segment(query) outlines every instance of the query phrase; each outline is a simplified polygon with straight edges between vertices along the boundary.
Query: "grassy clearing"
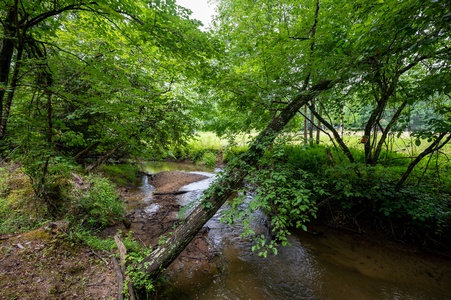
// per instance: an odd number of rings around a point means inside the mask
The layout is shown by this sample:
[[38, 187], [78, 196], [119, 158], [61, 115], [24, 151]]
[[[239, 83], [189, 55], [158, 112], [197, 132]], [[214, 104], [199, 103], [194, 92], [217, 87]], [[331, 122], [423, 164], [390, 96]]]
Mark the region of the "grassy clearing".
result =
[[[406, 159], [417, 155], [423, 151], [429, 146], [430, 142], [424, 139], [418, 139], [407, 133], [404, 133], [399, 136], [397, 135], [392, 135], [388, 137], [383, 149], [384, 153], [391, 152], [401, 154]], [[358, 151], [363, 150], [364, 144], [361, 142], [364, 135], [363, 131], [344, 131], [342, 137], [343, 140], [348, 147]], [[321, 131], [320, 140], [320, 145], [323, 145], [327, 147], [334, 147], [334, 144], [331, 140], [332, 134], [330, 133], [330, 137]], [[292, 139], [291, 144], [297, 145], [305, 143], [302, 135], [297, 134]], [[451, 155], [451, 144], [448, 144], [440, 151], [442, 154]]]
[[252, 137], [251, 135], [241, 135], [236, 137], [232, 140], [218, 137], [217, 135], [211, 132], [199, 132], [190, 140], [186, 146], [173, 149], [168, 153], [167, 157], [171, 157], [180, 160], [186, 160], [194, 162], [201, 165], [205, 165], [209, 167], [214, 167], [221, 155], [224, 162], [228, 161], [239, 154], [245, 151], [248, 143]]
[[[221, 138], [211, 132], [199, 132], [185, 147], [174, 149], [169, 152], [167, 156], [180, 160], [187, 160], [210, 167], [214, 166], [219, 155], [222, 154], [223, 161], [227, 163], [248, 149], [248, 145], [256, 135], [256, 133], [236, 136], [233, 139]], [[409, 162], [422, 151], [427, 148], [430, 143], [426, 140], [418, 140], [406, 133], [399, 136], [392, 135], [388, 138], [382, 152], [380, 161], [390, 165], [399, 164], [404, 165]], [[345, 131], [343, 134], [343, 140], [353, 153], [357, 161], [364, 161], [363, 149], [364, 145], [361, 141], [363, 137], [363, 131]], [[287, 144], [296, 145], [305, 145], [302, 133], [295, 133], [281, 137]], [[329, 136], [321, 132], [320, 139], [320, 145], [333, 149], [335, 147]], [[440, 151], [439, 155], [441, 160], [446, 160], [446, 156], [451, 155], [451, 145], [447, 145]], [[336, 156], [345, 160], [345, 155], [337, 151]]]

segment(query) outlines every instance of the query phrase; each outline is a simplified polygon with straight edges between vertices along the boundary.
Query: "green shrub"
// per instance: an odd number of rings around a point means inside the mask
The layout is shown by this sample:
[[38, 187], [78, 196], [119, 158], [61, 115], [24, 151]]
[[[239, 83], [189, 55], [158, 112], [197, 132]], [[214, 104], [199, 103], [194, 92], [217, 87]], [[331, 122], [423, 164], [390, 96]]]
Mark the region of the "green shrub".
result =
[[322, 146], [315, 145], [308, 147], [297, 145], [289, 145], [284, 147], [284, 151], [286, 159], [287, 164], [291, 165], [295, 169], [300, 169], [314, 173], [320, 172], [324, 167], [330, 165], [331, 163], [328, 158], [326, 148]]
[[235, 146], [231, 147], [228, 147], [224, 152], [223, 157], [223, 161], [226, 163], [231, 161], [237, 158], [242, 154], [248, 150], [248, 147], [246, 146]]
[[100, 171], [101, 169], [102, 174], [119, 186], [126, 186], [132, 184], [136, 178], [139, 168], [136, 164], [115, 164], [113, 165], [102, 165]]
[[[396, 184], [406, 170], [409, 158], [397, 153], [385, 153], [380, 164], [374, 166], [366, 165], [359, 159], [364, 157], [364, 149], [351, 149], [357, 162], [352, 164], [342, 153], [330, 150], [332, 157], [331, 161], [324, 146], [282, 145], [275, 145], [271, 150], [266, 152], [264, 157], [260, 162], [258, 170], [252, 172], [250, 181], [256, 188], [254, 199], [258, 199], [259, 208], [274, 214], [272, 224], [275, 230], [306, 223], [307, 219], [303, 219], [302, 209], [311, 209], [313, 203], [329, 203], [323, 217], [332, 214], [330, 219], [354, 222], [359, 218], [358, 222], [375, 222], [384, 228], [391, 228], [389, 233], [399, 237], [410, 234], [410, 238], [418, 240], [428, 238], [440, 240], [451, 239], [451, 204], [449, 200], [451, 188], [451, 175], [445, 171], [450, 169], [441, 158], [426, 159], [417, 166], [402, 189], [398, 191]], [[256, 248], [266, 244], [260, 239], [256, 244]], [[439, 173], [436, 167], [440, 163], [444, 164]], [[279, 238], [283, 240], [283, 229]]]
[[216, 164], [217, 156], [216, 154], [209, 151], [206, 151], [203, 155], [200, 163], [203, 164], [204, 164], [210, 167], [214, 167]]
[[89, 186], [76, 201], [76, 210], [73, 216], [75, 222], [79, 222], [84, 226], [90, 228], [101, 228], [112, 225], [121, 220], [124, 210], [124, 205], [118, 195], [112, 182], [106, 178], [95, 176], [88, 176], [87, 179]]

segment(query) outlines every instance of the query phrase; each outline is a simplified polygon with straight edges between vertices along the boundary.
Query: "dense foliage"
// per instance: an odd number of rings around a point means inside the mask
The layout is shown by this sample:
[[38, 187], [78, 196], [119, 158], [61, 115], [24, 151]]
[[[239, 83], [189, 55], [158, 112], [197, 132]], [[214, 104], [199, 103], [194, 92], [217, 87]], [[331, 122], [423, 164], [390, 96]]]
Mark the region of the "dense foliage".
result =
[[[262, 130], [268, 122], [280, 116], [310, 90], [324, 82], [331, 82], [330, 87], [319, 91], [291, 121], [285, 128], [285, 137], [294, 137], [295, 142], [288, 140], [281, 142], [288, 145], [330, 143], [333, 150], [316, 155], [316, 150], [304, 151], [302, 156], [290, 151], [281, 156], [275, 147], [271, 152], [272, 162], [262, 160], [247, 180], [255, 189], [257, 202], [249, 204], [248, 215], [257, 207], [271, 216], [276, 241], [283, 242], [284, 230], [291, 226], [302, 226], [314, 213], [316, 206], [331, 205], [333, 212], [330, 221], [340, 226], [348, 223], [360, 230], [357, 217], [377, 222], [389, 235], [430, 242], [449, 240], [449, 142], [451, 138], [451, 125], [449, 115], [451, 111], [450, 42], [451, 6], [449, 1], [335, 1], [331, 0], [283, 1], [246, 1], [224, 0], [218, 2], [218, 15], [214, 32], [225, 45], [226, 50], [217, 63], [219, 78], [215, 87], [215, 95], [221, 101], [215, 101], [205, 127], [222, 135]], [[237, 204], [235, 216], [241, 217], [244, 213]], [[228, 213], [227, 220], [234, 221], [233, 213]], [[266, 243], [257, 237], [257, 245]]]
[[[75, 172], [91, 172], [106, 162], [114, 163], [127, 158], [171, 157], [192, 159], [213, 166], [219, 153], [226, 155], [233, 152], [227, 149], [204, 149], [186, 145], [197, 129], [208, 129], [235, 142], [236, 134], [262, 132], [241, 159], [256, 163], [250, 166], [246, 179], [255, 197], [243, 207], [244, 199], [236, 199], [226, 217], [230, 221], [243, 220], [246, 225], [257, 210], [268, 215], [272, 241], [257, 235], [255, 250], [276, 252], [276, 243], [285, 244], [289, 227], [303, 227], [318, 214], [336, 225], [350, 224], [360, 230], [358, 215], [378, 220], [383, 230], [397, 237], [409, 235], [412, 239], [445, 240], [450, 238], [450, 184], [449, 143], [451, 139], [451, 5], [450, 1], [420, 0], [343, 1], [331, 0], [283, 0], [279, 1], [217, 0], [217, 16], [210, 32], [200, 31], [200, 21], [190, 19], [190, 11], [169, 0], [155, 1], [7, 0], [0, 3], [0, 155], [2, 160], [18, 162], [31, 181], [25, 190], [34, 194], [32, 203], [38, 212], [53, 217], [69, 212], [85, 227], [98, 228], [119, 220], [122, 208], [110, 182], [96, 176], [80, 177], [90, 188], [80, 192], [77, 203], [66, 201]], [[16, 196], [6, 183], [9, 176], [0, 174], [0, 218], [17, 209]], [[102, 169], [120, 184], [123, 172], [110, 165]], [[313, 146], [328, 142], [331, 149]], [[329, 214], [323, 215], [325, 205], [330, 206]]]
[[7, 0], [0, 4], [1, 33], [0, 56], [0, 122], [1, 158], [9, 160], [15, 160], [21, 163], [31, 180], [36, 196], [44, 200], [46, 205], [51, 206], [59, 178], [81, 163], [88, 171], [96, 168], [105, 161], [160, 153], [170, 145], [184, 144], [196, 126], [196, 120], [188, 116], [198, 103], [189, 93], [190, 87], [202, 73], [212, 50], [208, 36], [198, 29], [200, 22], [189, 19], [190, 11], [177, 5], [172, 1], [74, 1], [70, 0], [44, 1]]

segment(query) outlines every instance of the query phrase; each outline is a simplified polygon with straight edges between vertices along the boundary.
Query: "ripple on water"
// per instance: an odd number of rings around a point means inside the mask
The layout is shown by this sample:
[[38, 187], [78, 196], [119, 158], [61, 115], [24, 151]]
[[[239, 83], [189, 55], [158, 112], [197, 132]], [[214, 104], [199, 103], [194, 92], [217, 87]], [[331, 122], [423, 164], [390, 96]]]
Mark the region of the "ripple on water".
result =
[[148, 217], [150, 217], [155, 214], [159, 211], [160, 207], [158, 204], [153, 203], [146, 207], [143, 211], [147, 216]]
[[[280, 248], [277, 256], [269, 256], [265, 259], [250, 251], [251, 243], [240, 237], [242, 230], [239, 226], [230, 227], [220, 222], [220, 215], [216, 214], [206, 225], [209, 229], [208, 236], [210, 244], [214, 250], [221, 251], [221, 259], [218, 266], [218, 273], [198, 277], [197, 281], [188, 277], [185, 282], [178, 281], [179, 286], [185, 286], [180, 291], [185, 299], [209, 300], [214, 299], [250, 299], [254, 300], [272, 299], [337, 299], [450, 299], [451, 273], [451, 262], [448, 260], [398, 252], [391, 249], [338, 232], [318, 236], [302, 232], [293, 232], [289, 239], [292, 246]], [[181, 188], [188, 192], [179, 198], [180, 204], [185, 205], [196, 202], [211, 181], [212, 178]], [[257, 216], [254, 226], [265, 229], [265, 222]], [[159, 207], [150, 205], [146, 210], [151, 214], [157, 213]]]

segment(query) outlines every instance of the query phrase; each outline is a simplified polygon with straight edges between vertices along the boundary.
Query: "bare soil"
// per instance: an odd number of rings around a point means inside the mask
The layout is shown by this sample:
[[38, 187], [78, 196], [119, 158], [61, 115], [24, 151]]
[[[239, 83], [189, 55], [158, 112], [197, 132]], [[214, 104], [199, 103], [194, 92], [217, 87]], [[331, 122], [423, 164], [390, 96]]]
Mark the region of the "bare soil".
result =
[[57, 226], [46, 226], [30, 232], [10, 237], [1, 237], [0, 252], [0, 299], [116, 299], [117, 287], [116, 277], [110, 257], [105, 253], [99, 253], [80, 245], [74, 245], [64, 239], [66, 226], [55, 225]]
[[[111, 259], [111, 253], [105, 252], [97, 252], [83, 245], [75, 244], [68, 238], [70, 225], [65, 222], [58, 222], [49, 224], [33, 231], [17, 235], [0, 236], [0, 299], [116, 299], [118, 291], [116, 274]], [[172, 194], [187, 184], [207, 178], [201, 175], [172, 171], [159, 173], [153, 176], [150, 182], [160, 194], [153, 197], [151, 204], [159, 206], [158, 212], [151, 214], [146, 209], [150, 203], [142, 203], [143, 194], [136, 190], [123, 189], [122, 194], [124, 200], [131, 208], [124, 223], [107, 229], [101, 233], [105, 237], [114, 235], [118, 230], [125, 232], [132, 231], [135, 238], [154, 248], [158, 245], [158, 240], [168, 234], [177, 223], [180, 206], [177, 202], [176, 195]], [[167, 273], [182, 276], [189, 274], [211, 273], [215, 271], [212, 262], [215, 257], [210, 253], [205, 231], [201, 231], [174, 263], [168, 268]]]

